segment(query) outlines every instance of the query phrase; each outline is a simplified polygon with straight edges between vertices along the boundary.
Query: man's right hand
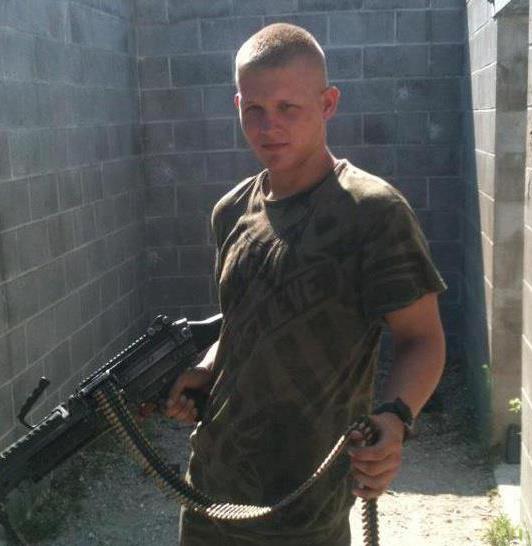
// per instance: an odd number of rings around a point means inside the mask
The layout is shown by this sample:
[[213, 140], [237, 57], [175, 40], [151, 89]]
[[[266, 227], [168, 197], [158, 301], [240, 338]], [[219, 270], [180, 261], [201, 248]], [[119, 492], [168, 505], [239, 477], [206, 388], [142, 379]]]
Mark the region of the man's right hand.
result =
[[166, 404], [166, 416], [188, 424], [195, 424], [198, 420], [198, 411], [192, 398], [187, 397], [184, 393], [187, 389], [207, 392], [212, 383], [213, 375], [211, 370], [201, 366], [187, 370], [180, 375], [171, 389]]

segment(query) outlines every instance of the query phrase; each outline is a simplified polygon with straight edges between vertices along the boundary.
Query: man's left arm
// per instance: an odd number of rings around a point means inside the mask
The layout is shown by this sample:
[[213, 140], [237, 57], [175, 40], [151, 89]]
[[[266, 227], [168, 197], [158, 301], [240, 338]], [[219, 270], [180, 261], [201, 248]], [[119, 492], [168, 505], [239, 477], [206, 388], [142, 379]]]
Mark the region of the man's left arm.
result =
[[[435, 389], [443, 371], [445, 356], [445, 341], [438, 308], [437, 293], [429, 293], [404, 308], [386, 314], [385, 319], [391, 330], [394, 347], [394, 362], [383, 393], [383, 401], [392, 401], [399, 397], [409, 406], [414, 416], [418, 414]], [[404, 425], [400, 418], [393, 413], [385, 412], [371, 417], [380, 430], [379, 440], [374, 446], [349, 448], [353, 476], [360, 486], [352, 491], [357, 496], [365, 498], [376, 498], [385, 491], [396, 476], [400, 468], [404, 433]], [[360, 438], [359, 433], [353, 433], [352, 438], [355, 444]]]

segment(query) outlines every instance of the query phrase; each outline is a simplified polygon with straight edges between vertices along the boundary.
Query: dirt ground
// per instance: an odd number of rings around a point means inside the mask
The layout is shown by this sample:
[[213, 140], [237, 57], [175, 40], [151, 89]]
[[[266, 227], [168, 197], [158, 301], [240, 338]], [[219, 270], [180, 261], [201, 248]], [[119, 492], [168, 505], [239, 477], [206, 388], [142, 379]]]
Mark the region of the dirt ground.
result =
[[[482, 536], [489, 523], [499, 512], [498, 499], [493, 493], [494, 484], [491, 470], [481, 449], [472, 436], [468, 422], [467, 396], [458, 370], [449, 369], [440, 391], [444, 403], [438, 412], [422, 414], [417, 426], [417, 435], [406, 444], [402, 471], [390, 490], [379, 501], [381, 546], [455, 546], [484, 544]], [[31, 543], [46, 546], [142, 546], [147, 545], [176, 546], [178, 507], [162, 495], [147, 476], [124, 453], [113, 438], [107, 437], [99, 441], [62, 468], [56, 477], [55, 492], [51, 497], [45, 497], [44, 509], [19, 517], [28, 535], [33, 535]], [[161, 421], [149, 426], [148, 433], [171, 463], [186, 467], [188, 429], [181, 429], [173, 422]], [[360, 506], [356, 506], [351, 513], [353, 545], [362, 545]]]
[[[412, 546], [459, 546], [484, 544], [482, 537], [491, 520], [499, 514], [499, 502], [494, 493], [493, 475], [478, 446], [473, 442], [469, 442], [459, 431], [442, 421], [442, 417], [422, 416], [420, 435], [405, 446], [404, 463], [399, 476], [393, 484], [391, 489], [378, 500], [381, 546], [407, 545]], [[360, 507], [356, 507], [351, 514], [351, 526], [353, 534], [353, 546], [362, 544], [360, 521]]]

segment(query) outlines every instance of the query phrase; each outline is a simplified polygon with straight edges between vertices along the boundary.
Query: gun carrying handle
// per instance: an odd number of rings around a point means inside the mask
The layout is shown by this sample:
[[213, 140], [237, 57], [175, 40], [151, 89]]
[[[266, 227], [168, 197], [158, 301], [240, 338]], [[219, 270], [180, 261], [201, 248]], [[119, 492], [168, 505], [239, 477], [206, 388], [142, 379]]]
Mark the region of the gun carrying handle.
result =
[[17, 416], [19, 420], [25, 427], [33, 430], [34, 426], [26, 422], [26, 417], [42, 394], [47, 387], [49, 386], [50, 382], [47, 378], [41, 377], [38, 385], [33, 391], [27, 399], [20, 410], [19, 414]]

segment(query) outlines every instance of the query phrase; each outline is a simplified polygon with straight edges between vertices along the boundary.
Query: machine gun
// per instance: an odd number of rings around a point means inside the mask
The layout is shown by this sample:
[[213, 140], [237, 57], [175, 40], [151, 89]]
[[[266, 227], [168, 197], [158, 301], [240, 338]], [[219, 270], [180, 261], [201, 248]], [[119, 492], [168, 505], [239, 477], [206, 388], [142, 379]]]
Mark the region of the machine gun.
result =
[[[186, 369], [194, 365], [198, 354], [217, 341], [223, 316], [217, 315], [200, 322], [193, 322], [182, 319], [172, 322], [165, 316], [161, 315], [154, 319], [144, 334], [81, 382], [66, 402], [59, 405], [33, 427], [26, 422], [26, 417], [50, 382], [42, 377], [39, 385], [27, 399], [18, 416], [20, 421], [31, 430], [0, 453], [0, 522], [4, 527], [9, 541], [14, 544], [24, 544], [10, 524], [5, 507], [6, 497], [22, 482], [27, 480], [38, 482], [76, 452], [113, 427], [112, 422], [106, 416], [106, 404], [101, 401], [110, 388], [121, 400], [130, 403], [157, 403], [165, 398], [176, 379]], [[207, 396], [197, 392], [186, 393], [194, 397], [200, 416], [203, 410]]]
[[[16, 546], [25, 544], [10, 524], [5, 505], [6, 498], [22, 481], [29, 480], [37, 482], [84, 446], [108, 430], [114, 429], [132, 454], [167, 495], [193, 511], [211, 519], [235, 521], [265, 518], [282, 509], [300, 497], [334, 462], [346, 446], [352, 431], [361, 431], [366, 444], [375, 443], [379, 432], [368, 417], [360, 417], [342, 435], [310, 477], [282, 499], [272, 505], [251, 505], [222, 502], [196, 489], [178, 475], [174, 468], [166, 464], [142, 433], [128, 409], [127, 403], [157, 402], [166, 398], [169, 390], [179, 375], [194, 364], [198, 354], [214, 343], [219, 338], [222, 316], [218, 315], [201, 322], [188, 322], [185, 318], [171, 323], [167, 317], [159, 316], [152, 323], [147, 332], [80, 383], [66, 403], [61, 404], [35, 426], [28, 425], [24, 419], [48, 384], [45, 379], [30, 396], [19, 414], [20, 421], [31, 429], [29, 433], [0, 453], [0, 524], [4, 526], [9, 541]], [[379, 546], [376, 500], [364, 500], [363, 507], [364, 542], [366, 546]], [[200, 416], [207, 397], [196, 391], [186, 394], [194, 398]]]

